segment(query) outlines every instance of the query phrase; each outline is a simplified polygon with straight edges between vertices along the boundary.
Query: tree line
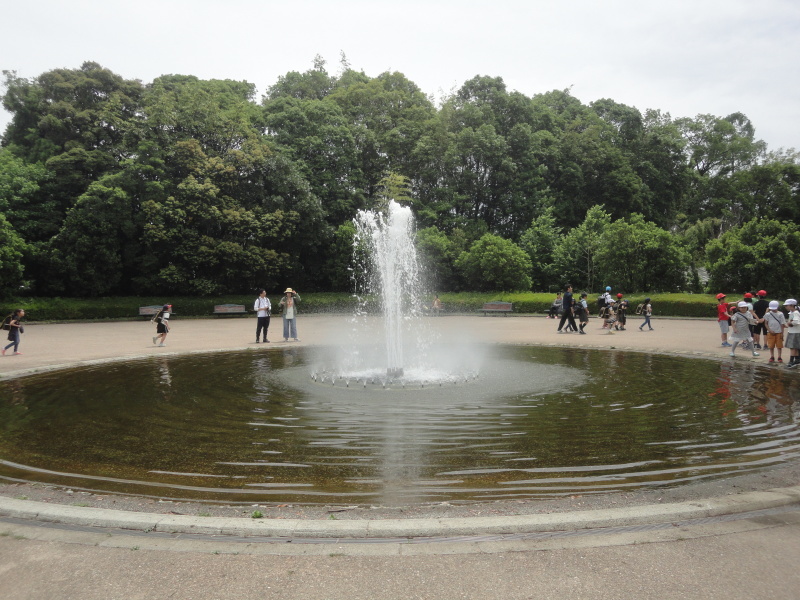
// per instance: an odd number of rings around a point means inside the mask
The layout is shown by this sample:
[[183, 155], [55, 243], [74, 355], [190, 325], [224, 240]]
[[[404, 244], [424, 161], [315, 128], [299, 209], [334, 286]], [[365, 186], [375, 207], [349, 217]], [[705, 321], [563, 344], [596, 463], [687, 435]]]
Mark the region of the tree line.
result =
[[344, 57], [334, 75], [319, 56], [307, 72], [287, 72], [257, 100], [255, 86], [245, 81], [202, 80], [190, 75], [164, 75], [149, 83], [126, 79], [92, 61], [76, 69], [56, 69], [27, 80], [5, 70], [3, 105], [12, 115], [0, 148], [0, 288], [3, 292], [84, 297], [137, 294], [211, 295], [291, 285], [308, 291], [351, 290], [354, 216], [360, 209], [381, 209], [391, 197], [413, 208], [418, 224], [418, 244], [432, 287], [439, 290], [554, 290], [569, 281], [578, 288], [594, 289], [607, 283], [629, 290], [785, 289], [799, 278], [800, 161], [794, 150], [769, 151], [745, 114], [675, 118], [655, 108], [643, 112], [607, 98], [584, 104], [564, 89], [529, 96], [507, 89], [501, 77], [476, 76], [437, 103], [400, 72], [385, 72], [373, 78], [351, 68]]

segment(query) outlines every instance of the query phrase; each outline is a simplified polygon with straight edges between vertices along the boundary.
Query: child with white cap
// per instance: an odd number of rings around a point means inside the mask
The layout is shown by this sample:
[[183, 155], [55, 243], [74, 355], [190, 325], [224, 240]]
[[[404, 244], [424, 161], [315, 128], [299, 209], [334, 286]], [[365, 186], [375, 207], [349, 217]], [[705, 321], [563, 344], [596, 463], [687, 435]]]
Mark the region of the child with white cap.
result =
[[766, 328], [766, 345], [769, 349], [770, 353], [769, 363], [775, 363], [775, 350], [777, 347], [778, 362], [782, 364], [783, 332], [786, 327], [786, 320], [784, 314], [779, 311], [779, 302], [775, 301], [770, 301], [768, 307], [768, 311], [764, 314], [763, 323]]
[[[741, 342], [744, 347], [752, 347], [753, 342], [751, 333], [750, 326], [756, 324], [756, 320], [750, 311], [748, 303], [744, 301], [740, 301], [737, 306], [738, 311], [731, 316], [732, 332], [729, 337], [729, 341], [733, 344], [729, 355], [734, 358], [736, 349]], [[760, 356], [753, 347], [752, 354], [755, 357]]]
[[787, 367], [792, 369], [800, 364], [800, 311], [798, 311], [798, 304], [796, 299], [787, 299], [784, 304], [788, 311], [787, 329], [788, 333], [785, 346], [790, 350], [790, 361]]

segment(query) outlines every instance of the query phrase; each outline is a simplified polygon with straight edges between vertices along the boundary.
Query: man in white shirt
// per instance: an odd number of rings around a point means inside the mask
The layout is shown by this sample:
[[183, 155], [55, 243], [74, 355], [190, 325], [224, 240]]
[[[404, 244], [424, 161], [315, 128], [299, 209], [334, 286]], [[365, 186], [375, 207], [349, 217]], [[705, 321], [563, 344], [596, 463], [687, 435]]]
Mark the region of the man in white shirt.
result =
[[268, 344], [267, 334], [270, 322], [271, 308], [271, 303], [264, 289], [259, 289], [259, 295], [254, 302], [254, 310], [257, 314], [256, 344], [258, 343], [263, 329], [263, 342]]

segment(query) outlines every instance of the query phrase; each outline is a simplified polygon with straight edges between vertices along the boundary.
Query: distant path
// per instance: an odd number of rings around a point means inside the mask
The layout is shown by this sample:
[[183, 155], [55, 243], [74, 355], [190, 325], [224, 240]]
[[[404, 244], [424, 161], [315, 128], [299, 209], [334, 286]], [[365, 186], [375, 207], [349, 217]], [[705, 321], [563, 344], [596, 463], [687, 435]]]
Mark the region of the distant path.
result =
[[[136, 322], [100, 322], [57, 324], [28, 324], [22, 337], [21, 356], [0, 356], [0, 377], [63, 366], [69, 366], [97, 361], [141, 358], [155, 355], [249, 349], [261, 351], [291, 347], [329, 344], [339, 339], [350, 318], [346, 315], [301, 315], [298, 320], [299, 342], [283, 343], [281, 318], [273, 318], [270, 330], [270, 344], [255, 344], [255, 318], [175, 319], [165, 348], [154, 347], [151, 340], [156, 328], [147, 320]], [[432, 316], [425, 321], [445, 340], [459, 340], [466, 336], [480, 343], [548, 345], [630, 350], [711, 357], [729, 360], [727, 349], [720, 348], [718, 325], [714, 319], [653, 319], [654, 331], [639, 332], [640, 318], [629, 319], [629, 329], [609, 335], [606, 330], [600, 330], [600, 320], [591, 318], [585, 335], [556, 333], [558, 321], [540, 316]], [[766, 363], [768, 352], [764, 352], [758, 361]], [[372, 321], [378, 333], [381, 326], [376, 319]], [[743, 352], [736, 360], [750, 360]]]

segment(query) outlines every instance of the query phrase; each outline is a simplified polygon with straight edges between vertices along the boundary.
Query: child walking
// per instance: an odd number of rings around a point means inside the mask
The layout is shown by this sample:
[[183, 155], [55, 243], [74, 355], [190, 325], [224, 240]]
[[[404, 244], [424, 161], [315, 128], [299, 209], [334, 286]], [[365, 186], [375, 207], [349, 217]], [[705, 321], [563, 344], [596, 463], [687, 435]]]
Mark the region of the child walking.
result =
[[8, 339], [10, 343], [2, 349], [2, 355], [5, 355], [7, 350], [13, 346], [14, 350], [14, 355], [21, 355], [22, 353], [18, 351], [20, 343], [20, 334], [24, 332], [24, 329], [21, 323], [21, 319], [26, 315], [24, 309], [16, 309], [12, 314], [5, 318], [3, 322], [3, 329], [7, 329], [9, 331], [7, 339]]
[[585, 292], [581, 294], [579, 303], [576, 306], [577, 311], [579, 320], [579, 333], [583, 334], [587, 333], [584, 330], [588, 322], [588, 318], [589, 314], [588, 309], [587, 294]]
[[763, 323], [767, 330], [765, 344], [769, 348], [770, 354], [769, 363], [775, 363], [775, 350], [777, 347], [777, 362], [782, 363], [783, 333], [786, 328], [786, 320], [784, 314], [779, 311], [779, 303], [776, 301], [770, 301], [768, 307], [768, 311], [764, 314]]
[[[170, 330], [169, 321], [172, 305], [165, 304], [159, 312], [155, 316], [153, 320], [157, 325], [157, 334], [152, 338], [153, 344], [162, 347], [166, 347], [165, 340]], [[160, 337], [160, 343], [157, 343], [159, 339]]]
[[[748, 303], [744, 301], [740, 301], [737, 306], [739, 310], [731, 316], [732, 327], [732, 332], [728, 338], [733, 344], [730, 353], [731, 358], [735, 356], [735, 352], [739, 344], [742, 343], [743, 347], [747, 346], [751, 348], [753, 343], [750, 326], [755, 325], [756, 321], [749, 308]], [[755, 357], [760, 356], [753, 348], [751, 354]]]
[[639, 328], [640, 332], [644, 330], [645, 324], [652, 332], [653, 328], [650, 321], [652, 314], [652, 307], [650, 303], [651, 299], [649, 297], [644, 300], [642, 307], [641, 313], [644, 317], [644, 321]]

